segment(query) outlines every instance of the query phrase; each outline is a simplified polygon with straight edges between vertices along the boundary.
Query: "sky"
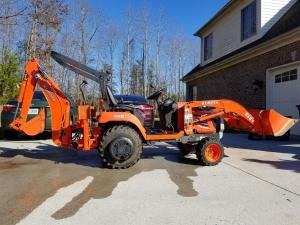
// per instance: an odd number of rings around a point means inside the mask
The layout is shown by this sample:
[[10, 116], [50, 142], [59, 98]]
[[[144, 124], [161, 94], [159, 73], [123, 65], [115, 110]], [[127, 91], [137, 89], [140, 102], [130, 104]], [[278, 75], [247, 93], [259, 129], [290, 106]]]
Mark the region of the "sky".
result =
[[160, 8], [162, 8], [166, 18], [167, 18], [182, 28], [184, 33], [185, 32], [193, 38], [193, 34], [211, 18], [229, 1], [227, 0], [89, 0], [94, 7], [102, 9], [106, 15], [112, 18], [117, 22], [121, 22], [122, 18], [121, 16], [125, 9], [130, 5], [134, 8], [138, 8], [145, 4], [145, 3], [150, 6], [153, 15], [157, 15]]

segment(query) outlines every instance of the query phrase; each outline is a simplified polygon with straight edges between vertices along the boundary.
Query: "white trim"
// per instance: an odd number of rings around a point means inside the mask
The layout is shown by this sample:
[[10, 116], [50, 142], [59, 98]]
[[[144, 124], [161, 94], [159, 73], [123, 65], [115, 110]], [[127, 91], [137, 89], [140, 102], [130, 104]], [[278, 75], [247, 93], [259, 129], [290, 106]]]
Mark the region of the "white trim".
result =
[[285, 69], [283, 68], [288, 67], [296, 65], [300, 63], [300, 61], [295, 61], [287, 64], [285, 64], [278, 66], [266, 69], [268, 70], [267, 71], [273, 72], [271, 71], [275, 70], [280, 69]]

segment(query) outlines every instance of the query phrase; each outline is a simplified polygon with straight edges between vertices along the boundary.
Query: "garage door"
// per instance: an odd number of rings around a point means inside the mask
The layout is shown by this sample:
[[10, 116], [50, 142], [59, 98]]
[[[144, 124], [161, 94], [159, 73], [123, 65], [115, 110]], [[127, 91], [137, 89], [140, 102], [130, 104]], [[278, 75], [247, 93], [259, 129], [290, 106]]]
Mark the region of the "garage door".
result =
[[[284, 115], [293, 117], [294, 118], [299, 118], [299, 112], [295, 105], [300, 105], [300, 62], [292, 65], [288, 65], [275, 69], [269, 70], [269, 77], [268, 75], [269, 82], [269, 86], [270, 90], [266, 93], [272, 96], [267, 96], [267, 99], [269, 99], [269, 103], [268, 106], [275, 109]], [[295, 135], [300, 135], [300, 124], [297, 124], [290, 132]]]

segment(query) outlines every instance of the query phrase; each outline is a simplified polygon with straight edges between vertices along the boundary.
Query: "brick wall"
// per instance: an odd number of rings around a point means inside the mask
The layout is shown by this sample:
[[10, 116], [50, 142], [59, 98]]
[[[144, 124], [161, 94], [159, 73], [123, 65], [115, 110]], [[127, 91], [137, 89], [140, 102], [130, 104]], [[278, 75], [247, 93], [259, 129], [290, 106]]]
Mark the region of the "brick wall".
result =
[[[190, 93], [190, 87], [196, 85], [198, 88], [197, 94], [199, 99], [203, 100], [208, 99], [218, 99], [225, 98], [234, 100], [250, 108], [265, 108], [266, 100], [266, 69], [274, 67], [300, 60], [300, 41], [272, 51], [251, 59], [218, 71], [187, 83], [187, 93]], [[292, 52], [296, 51], [296, 55], [294, 59], [292, 56]], [[253, 83], [262, 84], [261, 88], [259, 86]]]

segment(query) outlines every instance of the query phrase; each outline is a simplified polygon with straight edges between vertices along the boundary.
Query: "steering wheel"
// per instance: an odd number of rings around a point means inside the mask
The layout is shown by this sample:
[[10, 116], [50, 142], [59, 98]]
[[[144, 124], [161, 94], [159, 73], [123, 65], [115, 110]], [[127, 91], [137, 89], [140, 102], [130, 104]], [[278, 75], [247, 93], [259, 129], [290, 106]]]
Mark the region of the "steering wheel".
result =
[[159, 98], [160, 96], [165, 90], [164, 88], [163, 88], [159, 90], [154, 92], [154, 93], [147, 97], [148, 100], [155, 100]]

